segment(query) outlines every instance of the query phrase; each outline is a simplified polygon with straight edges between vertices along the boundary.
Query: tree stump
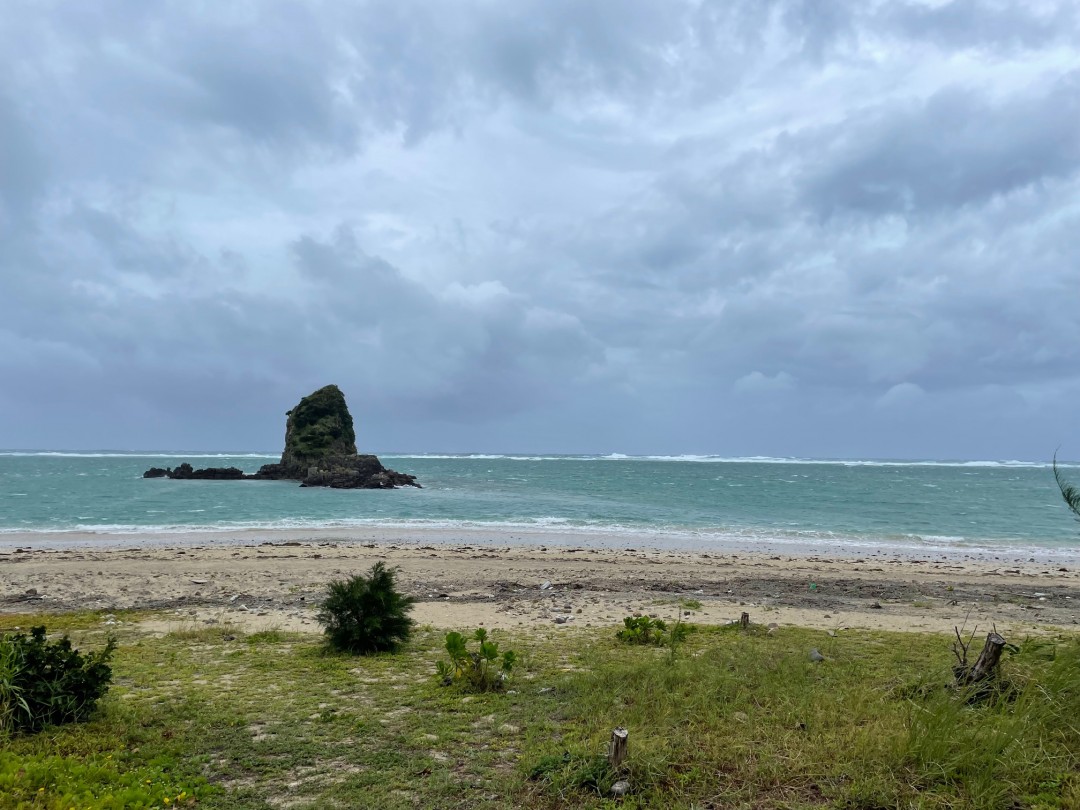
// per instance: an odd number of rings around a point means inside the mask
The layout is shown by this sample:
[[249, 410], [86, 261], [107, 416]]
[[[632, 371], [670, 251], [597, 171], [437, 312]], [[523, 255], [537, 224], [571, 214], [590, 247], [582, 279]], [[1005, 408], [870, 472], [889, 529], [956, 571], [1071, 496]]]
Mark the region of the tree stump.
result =
[[995, 632], [990, 632], [987, 636], [984, 646], [975, 664], [970, 667], [962, 666], [957, 669], [957, 681], [959, 685], [972, 685], [989, 679], [995, 675], [1002, 655], [1007, 642], [1002, 636]]
[[609, 746], [608, 759], [612, 771], [617, 771], [621, 765], [627, 754], [628, 738], [628, 729], [621, 727], [613, 729]]
[[740, 625], [743, 630], [748, 629], [750, 621], [749, 612], [742, 612], [740, 619]]

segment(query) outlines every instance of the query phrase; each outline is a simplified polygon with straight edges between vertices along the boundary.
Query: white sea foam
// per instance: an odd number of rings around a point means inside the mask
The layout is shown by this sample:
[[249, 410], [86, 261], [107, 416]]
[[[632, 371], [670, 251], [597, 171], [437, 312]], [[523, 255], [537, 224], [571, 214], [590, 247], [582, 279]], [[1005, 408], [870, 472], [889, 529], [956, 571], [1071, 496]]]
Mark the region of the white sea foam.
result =
[[183, 452], [89, 452], [0, 450], [0, 457], [47, 457], [70, 458], [130, 458], [134, 459], [149, 458], [190, 459], [201, 458], [280, 458], [280, 453], [275, 454], [244, 452], [229, 453]]
[[[404, 459], [518, 461], [635, 461], [741, 464], [834, 465], [840, 466], [895, 467], [1042, 468], [1050, 468], [1052, 463], [1045, 461], [1015, 460], [978, 460], [826, 459], [791, 457], [753, 456], [730, 456], [699, 454], [651, 455], [630, 455], [619, 453], [611, 453], [604, 455], [484, 454], [480, 453], [456, 454], [382, 453], [383, 458]], [[280, 453], [250, 452], [221, 452], [217, 453], [172, 451], [168, 452], [149, 451], [143, 452], [105, 452], [0, 450], [0, 457], [114, 458], [211, 459], [235, 458], [272, 459], [280, 458]], [[1058, 466], [1064, 468], [1080, 468], [1080, 461], [1059, 461]]]
[[[385, 458], [405, 459], [543, 461], [626, 461], [679, 462], [733, 464], [820, 465], [830, 465], [850, 467], [908, 467], [991, 468], [1046, 469], [1051, 467], [1051, 462], [1022, 460], [956, 460], [854, 459], [824, 459], [789, 457], [753, 456], [731, 456], [692, 454], [668, 455], [628, 455], [620, 453], [611, 453], [604, 455], [516, 455], [484, 454], [380, 454]], [[1080, 468], [1080, 462], [1070, 461], [1059, 461], [1058, 466], [1062, 468]]]

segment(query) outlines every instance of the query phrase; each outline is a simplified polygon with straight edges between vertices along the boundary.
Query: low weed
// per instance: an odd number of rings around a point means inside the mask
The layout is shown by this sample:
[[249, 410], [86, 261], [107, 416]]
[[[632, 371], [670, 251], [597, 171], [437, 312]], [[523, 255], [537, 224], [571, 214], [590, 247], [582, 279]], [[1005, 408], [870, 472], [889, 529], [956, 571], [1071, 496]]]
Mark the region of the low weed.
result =
[[0, 751], [0, 806], [56, 808], [64, 810], [74, 807], [107, 810], [137, 810], [141, 808], [186, 807], [195, 805], [197, 792], [205, 794], [205, 782], [197, 779], [187, 784], [160, 764], [128, 767], [123, 758], [109, 754], [78, 758], [50, 755], [27, 758]]
[[616, 632], [616, 638], [625, 643], [635, 645], [653, 645], [660, 646], [668, 644], [674, 647], [685, 640], [692, 629], [690, 625], [676, 621], [669, 631], [666, 621], [645, 616], [628, 616], [623, 619], [624, 627]]
[[500, 690], [517, 659], [516, 652], [508, 650], [500, 654], [497, 642], [487, 641], [487, 631], [483, 628], [478, 628], [471, 639], [479, 643], [475, 651], [468, 649], [466, 637], [457, 631], [446, 634], [445, 647], [450, 659], [449, 663], [441, 660], [436, 664], [436, 673], [444, 685], [461, 684], [471, 691], [482, 692]]

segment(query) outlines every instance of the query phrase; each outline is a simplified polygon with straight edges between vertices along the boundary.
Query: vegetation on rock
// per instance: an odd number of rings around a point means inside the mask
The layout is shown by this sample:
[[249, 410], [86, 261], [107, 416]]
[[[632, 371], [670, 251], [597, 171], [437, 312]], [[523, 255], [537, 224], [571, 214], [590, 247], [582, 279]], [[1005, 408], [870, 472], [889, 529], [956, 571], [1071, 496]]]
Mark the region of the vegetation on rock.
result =
[[282, 463], [305, 465], [328, 456], [349, 456], [357, 453], [354, 425], [343, 394], [336, 385], [328, 385], [305, 397], [287, 414], [286, 437]]

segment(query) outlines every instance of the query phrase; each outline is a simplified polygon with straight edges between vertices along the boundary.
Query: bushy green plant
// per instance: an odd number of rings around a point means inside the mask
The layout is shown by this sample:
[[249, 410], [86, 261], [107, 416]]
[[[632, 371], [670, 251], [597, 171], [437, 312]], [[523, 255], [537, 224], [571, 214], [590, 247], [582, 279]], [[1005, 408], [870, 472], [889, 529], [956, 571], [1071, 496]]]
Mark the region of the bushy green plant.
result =
[[669, 631], [668, 626], [664, 621], [646, 616], [629, 616], [624, 618], [624, 627], [616, 632], [616, 636], [619, 640], [629, 644], [660, 646], [666, 644], [677, 644], [685, 640], [692, 626], [677, 621]]
[[394, 578], [396, 570], [387, 568], [383, 562], [376, 562], [367, 576], [356, 575], [347, 580], [336, 580], [329, 583], [326, 597], [322, 602], [316, 618], [323, 625], [328, 645], [334, 649], [355, 654], [367, 654], [394, 650], [409, 638], [414, 624], [408, 613], [416, 600], [400, 593], [395, 587]]
[[507, 650], [500, 654], [497, 642], [487, 641], [487, 631], [483, 628], [478, 628], [471, 638], [479, 643], [477, 651], [469, 650], [465, 636], [455, 631], [446, 635], [445, 646], [450, 658], [450, 663], [440, 660], [436, 666], [437, 674], [445, 685], [458, 683], [473, 691], [492, 691], [500, 689], [517, 659], [516, 652]]
[[0, 638], [0, 733], [35, 732], [49, 725], [57, 725], [84, 720], [94, 709], [99, 698], [107, 691], [112, 675], [108, 662], [115, 648], [115, 641], [110, 638], [103, 650], [85, 655], [74, 649], [67, 635], [52, 644], [46, 640], [46, 628], [41, 626], [32, 627], [29, 635], [22, 633], [7, 634]]

